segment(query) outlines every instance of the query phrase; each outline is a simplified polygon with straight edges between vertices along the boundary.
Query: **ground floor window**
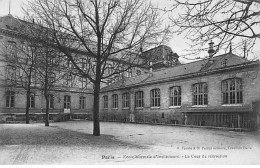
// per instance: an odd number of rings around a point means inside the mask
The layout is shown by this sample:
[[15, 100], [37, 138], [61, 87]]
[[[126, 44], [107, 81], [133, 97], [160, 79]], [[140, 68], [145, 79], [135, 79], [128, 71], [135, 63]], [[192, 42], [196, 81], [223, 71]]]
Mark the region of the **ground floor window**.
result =
[[229, 79], [222, 81], [222, 98], [223, 104], [238, 104], [243, 102], [242, 85], [242, 80], [238, 78], [233, 78], [235, 79]]
[[15, 104], [14, 103], [15, 97], [15, 93], [13, 91], [9, 91], [7, 92], [6, 93], [6, 107], [12, 108], [12, 106], [13, 108]]
[[31, 94], [30, 97], [29, 104], [29, 108], [35, 108], [35, 94]]
[[81, 95], [79, 102], [80, 109], [85, 109], [86, 103], [86, 97], [82, 96]]
[[48, 100], [49, 98], [49, 108], [52, 109], [54, 108], [54, 95], [50, 94]]
[[151, 97], [150, 95], [151, 99], [151, 107], [160, 107], [160, 89], [155, 89], [151, 90]]
[[137, 91], [139, 92], [135, 92], [135, 106], [136, 108], [140, 108], [144, 106], [143, 93], [143, 91]]
[[174, 86], [176, 87], [171, 87], [170, 90], [170, 106], [181, 106], [181, 87], [179, 86]]
[[207, 105], [208, 103], [208, 94], [207, 83], [196, 83], [198, 84], [194, 84], [192, 88], [193, 92], [193, 105]]
[[123, 93], [122, 96], [122, 104], [123, 108], [129, 108], [130, 106], [130, 94], [128, 93]]
[[118, 96], [119, 95], [116, 94], [112, 95], [112, 108], [118, 108]]
[[106, 109], [108, 108], [108, 96], [106, 95], [104, 96], [103, 97], [103, 108]]
[[71, 105], [71, 96], [67, 95], [65, 95], [64, 98], [64, 109], [70, 109]]

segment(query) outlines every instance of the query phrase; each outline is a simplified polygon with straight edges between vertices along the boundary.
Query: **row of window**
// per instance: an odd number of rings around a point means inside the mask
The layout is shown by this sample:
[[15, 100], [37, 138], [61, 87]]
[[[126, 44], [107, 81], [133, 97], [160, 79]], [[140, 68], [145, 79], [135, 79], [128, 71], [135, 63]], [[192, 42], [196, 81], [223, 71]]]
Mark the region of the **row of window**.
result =
[[[13, 92], [7, 92], [6, 95], [6, 107], [13, 108], [15, 107], [15, 93]], [[65, 95], [64, 98], [64, 109], [70, 109], [71, 107], [71, 96], [67, 95]], [[85, 109], [86, 107], [86, 97], [82, 96], [80, 96], [79, 99], [79, 109]], [[31, 95], [30, 96], [29, 107], [31, 108], [35, 108], [35, 95], [33, 94]], [[49, 107], [50, 109], [54, 109], [54, 95], [49, 95]]]
[[[242, 87], [242, 80], [238, 78], [231, 78], [233, 79], [229, 79], [222, 81], [222, 103], [225, 104], [239, 104], [243, 102]], [[192, 103], [194, 105], [207, 105], [208, 103], [208, 88], [207, 83], [203, 82], [201, 83], [197, 83], [193, 85], [192, 86], [192, 90], [193, 94]], [[174, 86], [169, 89], [170, 95], [169, 93], [170, 106], [181, 106], [181, 97], [182, 93], [181, 90], [181, 86]], [[150, 92], [150, 101], [151, 107], [160, 107], [161, 99], [161, 94], [160, 89], [152, 89]], [[143, 91], [138, 91], [133, 95], [135, 95], [134, 100], [135, 108], [145, 107], [144, 106], [144, 95]], [[130, 106], [130, 94], [128, 93], [123, 93], [122, 96], [122, 108], [129, 108]], [[118, 94], [113, 94], [112, 97], [112, 108], [118, 108]], [[108, 108], [108, 96], [106, 95], [104, 96], [103, 97], [103, 108]]]

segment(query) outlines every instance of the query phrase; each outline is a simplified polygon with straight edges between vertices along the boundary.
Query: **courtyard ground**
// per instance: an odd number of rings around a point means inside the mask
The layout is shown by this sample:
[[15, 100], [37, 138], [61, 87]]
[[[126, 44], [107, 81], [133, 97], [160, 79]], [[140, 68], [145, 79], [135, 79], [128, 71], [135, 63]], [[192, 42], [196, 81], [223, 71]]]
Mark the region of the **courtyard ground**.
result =
[[24, 164], [106, 164], [260, 164], [260, 132], [237, 132], [221, 130], [160, 125], [154, 125], [106, 122], [101, 122], [101, 137], [92, 136], [93, 124], [91, 121], [70, 121], [68, 122], [50, 123], [50, 127], [45, 127], [43, 123], [27, 124], [0, 124], [0, 164], [8, 165], [13, 164], [17, 165]]

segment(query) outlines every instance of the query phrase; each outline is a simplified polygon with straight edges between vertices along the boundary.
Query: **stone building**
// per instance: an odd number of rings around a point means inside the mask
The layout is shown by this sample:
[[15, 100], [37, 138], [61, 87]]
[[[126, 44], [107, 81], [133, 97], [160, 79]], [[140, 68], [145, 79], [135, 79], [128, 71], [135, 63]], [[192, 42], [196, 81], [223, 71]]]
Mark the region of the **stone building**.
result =
[[237, 128], [253, 129], [259, 126], [259, 109], [260, 91], [259, 60], [255, 61], [249, 61], [242, 57], [235, 55], [231, 52], [223, 55], [213, 56], [215, 52], [212, 47], [214, 45], [210, 42], [209, 57], [206, 59], [162, 69], [150, 71], [151, 72], [132, 78], [126, 78], [103, 88], [100, 95], [100, 120], [111, 121], [146, 123], [157, 123], [190, 125]]
[[[8, 59], [8, 58], [14, 55], [17, 55], [16, 47], [22, 43], [26, 44], [27, 40], [21, 34], [20, 25], [31, 24], [23, 20], [16, 18], [9, 14], [10, 15], [0, 17], [0, 89], [0, 121], [13, 120], [25, 120], [26, 95], [26, 91], [17, 81], [19, 70], [13, 67]], [[92, 86], [81, 78], [69, 74], [67, 70], [70, 66], [64, 58], [64, 62], [66, 69], [62, 68], [58, 71], [52, 73], [62, 76], [59, 81], [55, 82], [55, 87], [51, 88], [49, 101], [50, 115], [50, 120], [59, 120], [67, 114], [69, 114], [73, 117], [78, 118], [76, 117], [86, 118], [89, 114], [93, 112], [93, 95]], [[29, 112], [31, 120], [43, 120], [45, 113], [45, 101], [43, 93], [39, 88], [37, 82], [31, 87], [30, 108]], [[9, 82], [14, 80], [16, 84]], [[6, 48], [10, 48], [10, 50], [6, 50]]]

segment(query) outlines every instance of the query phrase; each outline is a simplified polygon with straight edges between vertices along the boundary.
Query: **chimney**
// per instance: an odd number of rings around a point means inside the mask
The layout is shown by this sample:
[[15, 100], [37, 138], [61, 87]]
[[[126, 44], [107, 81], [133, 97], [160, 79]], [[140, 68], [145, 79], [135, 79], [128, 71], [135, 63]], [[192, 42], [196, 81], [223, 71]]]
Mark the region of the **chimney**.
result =
[[214, 41], [213, 43], [211, 39], [211, 42], [209, 44], [209, 48], [208, 53], [210, 58], [212, 58], [215, 53], [215, 50], [213, 49]]

